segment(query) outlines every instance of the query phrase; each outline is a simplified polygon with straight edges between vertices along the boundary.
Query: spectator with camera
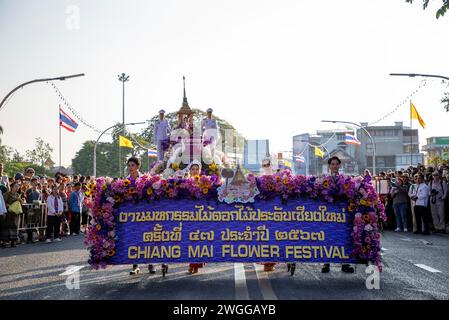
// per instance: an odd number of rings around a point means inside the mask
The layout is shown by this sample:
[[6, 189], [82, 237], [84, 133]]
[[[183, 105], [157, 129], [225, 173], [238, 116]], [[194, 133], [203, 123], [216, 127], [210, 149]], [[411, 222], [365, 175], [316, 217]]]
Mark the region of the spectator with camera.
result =
[[435, 232], [440, 233], [445, 233], [445, 201], [447, 194], [447, 186], [442, 180], [438, 171], [434, 171], [432, 174], [432, 180], [429, 185], [430, 189], [430, 209], [435, 230]]

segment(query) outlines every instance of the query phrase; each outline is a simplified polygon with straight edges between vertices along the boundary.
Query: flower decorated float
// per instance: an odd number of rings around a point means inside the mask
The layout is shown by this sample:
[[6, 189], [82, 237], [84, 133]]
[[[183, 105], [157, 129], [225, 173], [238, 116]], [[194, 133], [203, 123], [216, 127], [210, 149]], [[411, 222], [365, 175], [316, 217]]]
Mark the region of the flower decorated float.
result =
[[[222, 262], [229, 261], [273, 261], [372, 263], [382, 268], [380, 250], [380, 225], [385, 219], [384, 209], [371, 183], [370, 178], [338, 176], [336, 180], [328, 176], [319, 177], [296, 175], [287, 170], [271, 175], [257, 177], [250, 174], [245, 177], [247, 182], [258, 190], [251, 208], [237, 203], [229, 204], [218, 201], [218, 189], [224, 185], [217, 174], [209, 176], [204, 175], [186, 178], [164, 178], [160, 175], [145, 174], [133, 182], [127, 179], [114, 181], [104, 178], [98, 178], [95, 185], [89, 186], [93, 196], [90, 205], [92, 212], [92, 225], [87, 234], [85, 241], [90, 251], [89, 264], [95, 268], [103, 268], [109, 264], [127, 264], [135, 261], [139, 263], [165, 261], [171, 262], [202, 261]], [[286, 257], [285, 247], [279, 248], [284, 254], [279, 254], [240, 258], [224, 254], [230, 250], [226, 245], [233, 242], [241, 245], [263, 243], [274, 245], [285, 243], [289, 245], [319, 243], [321, 238], [328, 247], [339, 243], [350, 250], [344, 260], [341, 254], [334, 258], [312, 258], [308, 252], [301, 259], [290, 255]], [[222, 245], [218, 253], [205, 252], [202, 257], [189, 255], [190, 247], [199, 242], [205, 247]], [[162, 255], [163, 247], [168, 251], [170, 246], [184, 252]], [[152, 256], [147, 251], [159, 247], [159, 254]], [[147, 243], [141, 239], [149, 239], [148, 233], [154, 241]]]

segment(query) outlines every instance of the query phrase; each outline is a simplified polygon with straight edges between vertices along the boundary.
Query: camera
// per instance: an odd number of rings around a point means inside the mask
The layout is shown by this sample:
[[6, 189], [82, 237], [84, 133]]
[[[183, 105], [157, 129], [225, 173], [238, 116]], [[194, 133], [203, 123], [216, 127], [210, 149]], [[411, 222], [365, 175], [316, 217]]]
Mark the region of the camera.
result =
[[433, 196], [437, 196], [435, 195], [439, 194], [439, 191], [435, 189], [432, 189], [430, 193], [432, 197]]

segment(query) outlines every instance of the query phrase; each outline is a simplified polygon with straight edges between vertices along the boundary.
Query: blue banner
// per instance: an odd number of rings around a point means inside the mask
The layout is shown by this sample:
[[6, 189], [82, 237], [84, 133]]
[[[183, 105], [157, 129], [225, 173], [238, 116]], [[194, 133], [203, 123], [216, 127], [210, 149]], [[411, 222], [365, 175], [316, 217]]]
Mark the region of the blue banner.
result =
[[251, 204], [231, 204], [193, 200], [164, 200], [123, 204], [114, 213], [116, 225], [116, 242], [115, 255], [110, 258], [109, 264], [208, 262], [301, 262], [358, 263], [351, 255], [354, 248], [351, 235], [353, 228], [353, 214], [347, 212], [348, 202], [326, 203], [306, 198], [282, 203], [280, 199], [266, 200], [258, 200]]

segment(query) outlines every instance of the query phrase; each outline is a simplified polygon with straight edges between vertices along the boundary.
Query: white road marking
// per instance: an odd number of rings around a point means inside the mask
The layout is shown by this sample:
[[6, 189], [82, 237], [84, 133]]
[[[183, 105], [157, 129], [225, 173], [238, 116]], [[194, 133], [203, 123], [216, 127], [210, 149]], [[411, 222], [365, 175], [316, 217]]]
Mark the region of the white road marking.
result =
[[234, 274], [235, 282], [236, 300], [249, 300], [249, 297], [248, 290], [246, 282], [245, 271], [243, 263], [234, 263]]
[[407, 241], [412, 241], [412, 239], [410, 238], [400, 238], [400, 240]]
[[420, 240], [423, 244], [428, 245], [432, 245], [433, 243], [423, 239], [419, 239], [419, 242]]
[[263, 265], [259, 265], [255, 264], [254, 265], [256, 271], [256, 275], [258, 279], [259, 287], [265, 300], [278, 300], [278, 299], [273, 290], [270, 281], [268, 277], [268, 273], [262, 270], [264, 269]]
[[415, 266], [416, 266], [430, 272], [435, 273], [440, 273], [442, 272], [438, 270], [423, 264], [415, 264]]
[[67, 276], [72, 274], [80, 270], [85, 267], [84, 265], [82, 266], [70, 266], [70, 268], [66, 269], [66, 271], [58, 275], [61, 276]]
[[382, 246], [381, 250], [384, 251], [388, 251], [390, 249], [384, 248]]

